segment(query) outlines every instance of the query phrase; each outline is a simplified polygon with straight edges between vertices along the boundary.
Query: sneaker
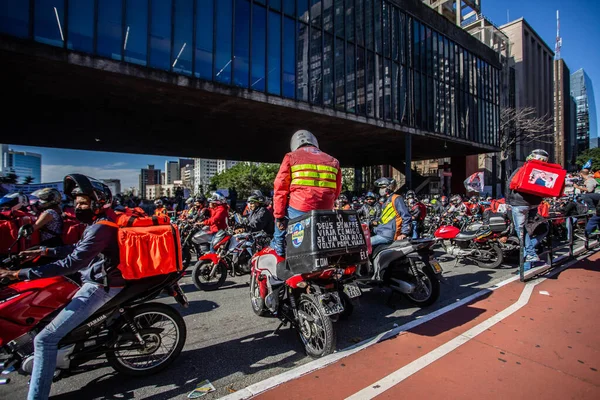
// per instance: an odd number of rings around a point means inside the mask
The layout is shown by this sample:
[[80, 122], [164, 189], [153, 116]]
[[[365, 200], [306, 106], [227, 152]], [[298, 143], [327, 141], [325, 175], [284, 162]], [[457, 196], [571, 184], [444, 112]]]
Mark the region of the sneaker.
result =
[[536, 262], [540, 261], [540, 259], [537, 255], [535, 256], [526, 256], [525, 261], [526, 262]]

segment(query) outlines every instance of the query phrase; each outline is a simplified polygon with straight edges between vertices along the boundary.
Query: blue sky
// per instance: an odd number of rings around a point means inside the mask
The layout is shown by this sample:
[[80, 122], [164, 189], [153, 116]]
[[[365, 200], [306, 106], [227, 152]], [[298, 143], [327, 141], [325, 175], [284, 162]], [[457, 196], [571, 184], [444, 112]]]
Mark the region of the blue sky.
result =
[[[600, 116], [600, 52], [597, 47], [600, 42], [600, 25], [598, 21], [600, 14], [600, 0], [482, 0], [482, 13], [499, 26], [507, 22], [507, 10], [510, 21], [524, 17], [553, 50], [554, 50], [556, 34], [556, 10], [560, 10], [561, 18], [561, 35], [563, 39], [562, 56], [573, 73], [583, 67], [593, 82], [596, 100], [597, 115]], [[149, 164], [155, 164], [156, 168], [164, 169], [164, 161], [177, 159], [173, 157], [57, 149], [22, 146], [9, 146], [16, 150], [42, 153], [42, 180], [46, 182], [61, 180], [65, 174], [76, 172], [84, 173], [99, 178], [121, 178], [123, 188], [137, 187], [139, 170]]]
[[138, 177], [141, 168], [145, 168], [149, 164], [154, 164], [155, 168], [164, 170], [165, 161], [179, 159], [174, 157], [119, 153], [74, 150], [24, 146], [9, 145], [10, 148], [19, 151], [27, 151], [42, 154], [42, 182], [61, 181], [66, 174], [73, 173], [82, 173], [100, 179], [116, 178], [121, 180], [122, 190], [138, 186]]
[[554, 50], [556, 39], [556, 11], [560, 10], [560, 30], [562, 41], [561, 57], [566, 63], [572, 73], [583, 67], [592, 81], [596, 100], [596, 115], [600, 116], [600, 52], [597, 47], [600, 42], [600, 0], [482, 0], [482, 13], [499, 26], [507, 23], [507, 10], [511, 21], [523, 17], [537, 32], [550, 48]]

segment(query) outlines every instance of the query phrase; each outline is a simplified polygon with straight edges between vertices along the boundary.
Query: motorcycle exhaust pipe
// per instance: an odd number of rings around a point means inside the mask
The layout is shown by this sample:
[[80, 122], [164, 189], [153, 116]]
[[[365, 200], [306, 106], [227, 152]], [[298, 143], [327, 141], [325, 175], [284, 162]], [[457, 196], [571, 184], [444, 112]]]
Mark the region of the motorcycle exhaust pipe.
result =
[[10, 378], [4, 378], [0, 379], [0, 385], [5, 385], [10, 383]]
[[415, 285], [412, 284], [398, 279], [392, 278], [390, 279], [397, 285], [390, 285], [390, 288], [400, 293], [407, 294], [408, 294], [412, 293], [415, 289]]

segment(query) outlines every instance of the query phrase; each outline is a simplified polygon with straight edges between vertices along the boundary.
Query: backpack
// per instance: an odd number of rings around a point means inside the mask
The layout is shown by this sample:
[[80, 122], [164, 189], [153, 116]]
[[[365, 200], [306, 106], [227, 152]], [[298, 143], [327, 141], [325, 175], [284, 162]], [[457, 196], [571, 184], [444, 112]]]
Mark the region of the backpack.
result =
[[419, 202], [418, 201], [417, 205], [420, 211], [419, 218], [420, 221], [424, 221], [427, 215], [427, 208], [423, 203]]
[[548, 218], [549, 217], [550, 207], [549, 203], [545, 201], [543, 201], [538, 207], [538, 214], [542, 217], [544, 218]]
[[86, 224], [83, 223], [76, 219], [74, 215], [70, 214], [68, 211], [62, 214], [63, 225], [61, 238], [65, 245], [74, 244], [78, 242], [81, 238], [86, 227]]
[[178, 227], [171, 223], [169, 216], [141, 216], [134, 209], [118, 213], [116, 223], [104, 220], [97, 223], [119, 228], [118, 239], [120, 262], [117, 267], [121, 272], [125, 280], [133, 280], [181, 271], [182, 266], [181, 243]]
[[524, 163], [522, 167], [517, 170], [510, 182], [509, 189], [515, 191], [530, 194], [541, 197], [559, 197], [563, 192], [565, 183], [566, 171], [560, 165], [544, 162], [537, 160], [531, 160]]

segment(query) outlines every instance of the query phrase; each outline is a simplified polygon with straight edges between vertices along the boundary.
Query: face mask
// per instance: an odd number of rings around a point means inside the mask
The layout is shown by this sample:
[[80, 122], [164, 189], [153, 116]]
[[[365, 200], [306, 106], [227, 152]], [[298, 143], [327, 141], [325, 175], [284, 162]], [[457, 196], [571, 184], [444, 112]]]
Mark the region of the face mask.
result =
[[387, 189], [385, 188], [380, 188], [379, 191], [379, 195], [381, 196], [385, 196], [387, 193]]
[[93, 210], [90, 208], [86, 209], [76, 209], [75, 212], [76, 219], [88, 225], [90, 225], [93, 221], [95, 215]]

